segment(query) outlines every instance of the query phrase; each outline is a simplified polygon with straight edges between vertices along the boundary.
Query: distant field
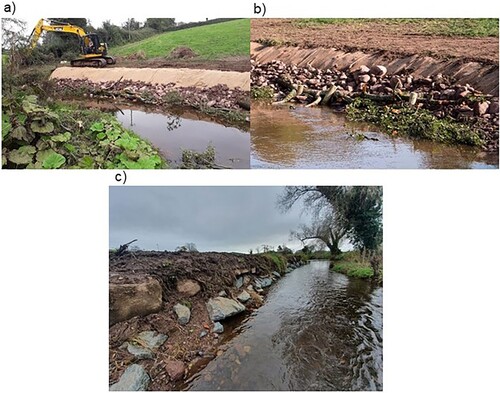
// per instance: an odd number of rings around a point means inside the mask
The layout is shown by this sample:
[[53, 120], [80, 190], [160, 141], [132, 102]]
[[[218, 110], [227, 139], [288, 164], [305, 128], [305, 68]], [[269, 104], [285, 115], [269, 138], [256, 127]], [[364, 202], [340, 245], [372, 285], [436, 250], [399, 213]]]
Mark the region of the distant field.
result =
[[477, 18], [473, 19], [465, 18], [415, 18], [411, 19], [391, 18], [334, 18], [330, 19], [324, 18], [311, 18], [309, 19], [296, 19], [296, 25], [305, 27], [317, 25], [334, 24], [350, 24], [362, 26], [367, 26], [380, 24], [387, 25], [393, 25], [394, 29], [404, 27], [411, 30], [413, 34], [454, 36], [479, 37], [499, 37], [499, 20], [491, 18]]
[[249, 55], [250, 47], [250, 19], [245, 19], [241, 20], [237, 20], [164, 33], [136, 42], [117, 47], [110, 48], [110, 53], [114, 56], [127, 56], [143, 50], [147, 58], [167, 57], [172, 50], [180, 46], [186, 46], [193, 50], [201, 58], [209, 60], [213, 60], [231, 56], [238, 56]]

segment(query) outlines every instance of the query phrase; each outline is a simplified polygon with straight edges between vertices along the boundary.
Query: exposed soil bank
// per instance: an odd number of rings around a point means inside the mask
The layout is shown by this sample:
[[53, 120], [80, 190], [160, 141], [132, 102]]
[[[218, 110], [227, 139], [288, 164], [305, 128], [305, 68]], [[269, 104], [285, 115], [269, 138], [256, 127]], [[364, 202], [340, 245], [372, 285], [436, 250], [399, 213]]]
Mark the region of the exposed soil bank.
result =
[[217, 85], [224, 84], [231, 89], [240, 89], [247, 92], [250, 88], [250, 74], [246, 72], [223, 71], [181, 68], [125, 68], [117, 67], [100, 69], [92, 68], [57, 67], [51, 75], [49, 79], [77, 79], [75, 80], [87, 79], [92, 82], [114, 82], [123, 80], [127, 80], [135, 82], [142, 82], [150, 84], [174, 84], [179, 87], [192, 87], [203, 88], [212, 87]]
[[499, 59], [499, 37], [480, 37], [448, 36], [432, 34], [424, 34], [415, 31], [415, 27], [410, 24], [400, 23], [386, 23], [386, 21], [373, 18], [369, 23], [351, 23], [317, 24], [309, 26], [299, 26], [294, 19], [251, 19], [251, 41], [264, 40], [273, 41], [279, 44], [309, 48], [336, 48], [347, 52], [360, 51], [372, 53], [383, 51], [389, 56], [403, 57], [407, 55], [431, 56], [437, 58], [454, 58], [498, 65]]
[[[225, 332], [217, 330], [215, 311], [210, 315], [207, 306], [209, 299], [222, 299], [246, 310], [251, 310], [262, 305], [266, 287], [279, 277], [278, 271], [284, 273], [287, 268], [286, 263], [277, 263], [274, 256], [225, 253], [136, 252], [117, 258], [110, 257], [110, 386], [117, 382], [129, 365], [134, 364], [140, 365], [150, 378], [148, 390], [173, 390], [186, 378], [218, 355], [217, 347], [229, 338], [233, 328], [238, 321], [238, 315], [221, 320]], [[151, 331], [168, 337], [163, 343], [148, 352], [143, 337]], [[187, 322], [183, 321], [174, 308], [183, 309], [177, 305], [187, 306], [191, 311]], [[289, 269], [302, 263], [289, 256]]]

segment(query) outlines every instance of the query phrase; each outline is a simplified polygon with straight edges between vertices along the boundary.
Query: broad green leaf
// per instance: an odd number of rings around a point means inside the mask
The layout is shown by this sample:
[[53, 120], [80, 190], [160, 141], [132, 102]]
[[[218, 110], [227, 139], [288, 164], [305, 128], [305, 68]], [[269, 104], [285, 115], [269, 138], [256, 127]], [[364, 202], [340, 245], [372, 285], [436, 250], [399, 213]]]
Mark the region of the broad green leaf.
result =
[[24, 125], [27, 119], [27, 115], [23, 113], [18, 113], [17, 116], [16, 115], [19, 124]]
[[13, 138], [30, 143], [32, 142], [35, 137], [35, 135], [24, 127], [25, 126], [19, 126], [13, 129], [10, 136]]
[[54, 131], [54, 125], [52, 122], [48, 122], [44, 123], [41, 121], [33, 121], [31, 124], [31, 128], [33, 132], [40, 133], [50, 133]]
[[65, 142], [64, 147], [69, 153], [72, 153], [76, 151], [76, 147], [74, 145], [67, 143], [66, 144]]
[[122, 137], [117, 140], [116, 140], [115, 144], [120, 147], [121, 147], [126, 150], [133, 151], [137, 149], [138, 145], [137, 141], [129, 137], [123, 136]]
[[8, 135], [12, 128], [12, 124], [11, 124], [9, 116], [3, 113], [2, 114], [2, 140]]
[[55, 142], [68, 142], [71, 138], [71, 133], [69, 132], [63, 132], [65, 133], [55, 135], [51, 137], [51, 140]]
[[89, 156], [85, 156], [79, 161], [78, 165], [80, 168], [87, 169], [93, 169], [94, 167], [94, 162], [93, 158]]
[[56, 169], [61, 167], [66, 161], [65, 157], [60, 154], [56, 153], [49, 155], [43, 162], [42, 165], [43, 168], [48, 169]]
[[49, 156], [50, 156], [57, 153], [57, 152], [50, 148], [47, 149], [41, 150], [39, 150], [36, 154], [36, 162], [40, 162], [41, 165]]
[[99, 133], [98, 133], [96, 137], [98, 138], [96, 139], [102, 140], [107, 137], [106, 133], [102, 132], [101, 132]]
[[91, 125], [90, 130], [94, 132], [100, 132], [104, 131], [105, 128], [103, 123], [101, 122], [96, 122]]
[[23, 146], [18, 149], [10, 151], [8, 154], [8, 160], [13, 163], [19, 165], [28, 164], [32, 162], [36, 149], [34, 146], [26, 145], [28, 146]]

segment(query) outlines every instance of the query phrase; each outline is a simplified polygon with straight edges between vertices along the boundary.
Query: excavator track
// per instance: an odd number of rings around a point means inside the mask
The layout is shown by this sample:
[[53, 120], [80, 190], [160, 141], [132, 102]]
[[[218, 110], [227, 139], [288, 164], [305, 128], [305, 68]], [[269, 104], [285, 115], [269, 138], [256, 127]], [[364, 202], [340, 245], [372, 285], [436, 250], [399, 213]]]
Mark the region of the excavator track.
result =
[[113, 65], [116, 64], [116, 59], [114, 57], [110, 56], [104, 56], [104, 60], [105, 59], [107, 64], [109, 65]]
[[[72, 60], [70, 64], [71, 64], [72, 67], [91, 67], [100, 68], [105, 67], [108, 63], [106, 59], [104, 58], [95, 58], [91, 59], [78, 59]], [[112, 64], [114, 63], [110, 63], [108, 64]]]

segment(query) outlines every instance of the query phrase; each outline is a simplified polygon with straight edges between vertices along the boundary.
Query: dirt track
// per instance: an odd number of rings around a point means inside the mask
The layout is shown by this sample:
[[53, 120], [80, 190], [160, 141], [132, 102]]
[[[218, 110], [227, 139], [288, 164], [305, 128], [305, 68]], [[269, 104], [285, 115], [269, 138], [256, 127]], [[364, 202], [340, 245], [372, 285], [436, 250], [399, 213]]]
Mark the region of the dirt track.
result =
[[444, 58], [456, 58], [483, 62], [498, 65], [499, 61], [499, 39], [495, 37], [483, 37], [479, 38], [436, 36], [416, 34], [408, 25], [387, 24], [374, 21], [367, 25], [351, 24], [333, 24], [317, 25], [306, 28], [300, 28], [290, 19], [251, 19], [251, 41], [268, 39], [289, 45], [305, 48], [334, 48], [346, 51], [353, 51], [358, 50], [368, 52], [387, 51], [397, 56], [414, 54]]
[[133, 68], [113, 67], [101, 69], [94, 68], [59, 67], [51, 74], [50, 79], [87, 79], [93, 82], [104, 82], [126, 80], [156, 84], [165, 84], [173, 83], [178, 87], [195, 87], [199, 88], [212, 87], [221, 84], [227, 85], [229, 89], [239, 88], [245, 91], [250, 91], [250, 72], [223, 71], [198, 69], [176, 68]]

